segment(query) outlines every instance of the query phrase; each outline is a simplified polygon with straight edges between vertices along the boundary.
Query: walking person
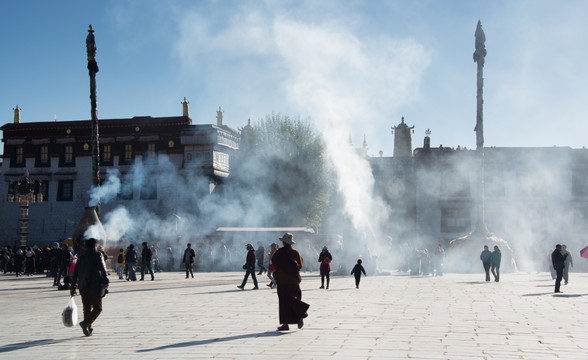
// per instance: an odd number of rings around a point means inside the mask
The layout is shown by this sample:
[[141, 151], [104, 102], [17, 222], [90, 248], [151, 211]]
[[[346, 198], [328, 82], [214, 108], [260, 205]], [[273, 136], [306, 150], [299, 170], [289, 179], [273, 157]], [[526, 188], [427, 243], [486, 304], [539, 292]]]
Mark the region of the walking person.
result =
[[116, 269], [119, 279], [123, 279], [123, 275], [125, 266], [125, 258], [124, 249], [122, 248], [121, 247], [117, 258], [117, 265]]
[[329, 287], [330, 279], [330, 273], [331, 269], [330, 265], [332, 261], [332, 256], [328, 250], [325, 245], [319, 255], [318, 262], [320, 263], [320, 267], [321, 285], [321, 289], [325, 288], [324, 284], [325, 276], [327, 281], [326, 289], [330, 288]]
[[196, 255], [194, 250], [191, 247], [191, 243], [188, 243], [184, 253], [183, 260], [183, 262], [185, 266], [186, 275], [186, 279], [188, 279], [190, 274], [192, 278], [194, 278], [193, 273], [193, 267], [194, 259]]
[[82, 329], [85, 336], [91, 336], [93, 331], [92, 325], [95, 321], [102, 311], [102, 298], [107, 291], [109, 281], [103, 256], [96, 248], [96, 239], [90, 238], [85, 241], [85, 246], [86, 250], [78, 259], [74, 271], [72, 281], [71, 296], [76, 296], [76, 289], [79, 289], [80, 295], [82, 300], [84, 320], [79, 324]]
[[487, 245], [484, 245], [484, 249], [481, 254], [480, 256], [480, 260], [482, 261], [485, 272], [486, 278], [485, 276], [485, 281], [488, 282], [490, 281], [490, 274], [491, 260], [492, 252], [490, 252]]
[[444, 260], [445, 253], [443, 248], [441, 244], [438, 244], [438, 245], [435, 251], [434, 257], [435, 269], [434, 276], [443, 276], [443, 272]]
[[35, 254], [32, 248], [28, 247], [26, 250], [25, 255], [25, 273], [27, 276], [31, 276], [36, 272], [35, 263]]
[[61, 286], [61, 278], [65, 279], [68, 275], [73, 256], [66, 243], [62, 243], [61, 250], [59, 254], [59, 264], [58, 271], [56, 279], [58, 288]]
[[352, 270], [351, 273], [355, 278], [356, 289], [360, 288], [359, 287], [361, 276], [362, 271], [365, 277], [366, 275], [367, 277], [365, 270], [362, 265], [362, 260], [358, 259], [356, 264]]
[[295, 243], [291, 233], [285, 233], [280, 239], [284, 245], [273, 254], [272, 263], [275, 269], [274, 277], [277, 284], [277, 291], [279, 302], [279, 321], [281, 326], [276, 329], [279, 331], [285, 331], [289, 330], [289, 324], [297, 324], [298, 328], [302, 328], [304, 324], [303, 319], [308, 316], [307, 311], [310, 305], [302, 301], [302, 293], [300, 287], [301, 278], [300, 274], [303, 264], [303, 260], [298, 251], [291, 246]]
[[271, 288], [275, 287], [276, 284], [273, 275], [275, 269], [272, 262], [272, 258], [274, 254], [278, 249], [279, 247], [276, 243], [272, 243], [270, 246], [270, 252], [268, 256], [268, 268], [267, 275], [270, 280], [270, 283], [266, 285]]
[[499, 248], [495, 244], [491, 257], [491, 271], [494, 277], [495, 281], [495, 282], [499, 282], [500, 272], [499, 272], [501, 260], [501, 252]]
[[246, 271], [244, 278], [241, 285], [237, 286], [239, 289], [244, 290], [245, 285], [248, 279], [249, 275], [251, 275], [254, 285], [253, 291], [258, 289], [258, 284], [257, 279], [255, 273], [255, 268], [256, 254], [254, 249], [251, 244], [247, 244], [246, 247], [248, 251], [246, 258], [246, 263], [242, 266]]
[[154, 274], [152, 266], [152, 260], [153, 254], [152, 250], [148, 246], [147, 242], [143, 242], [142, 245], [142, 257], [141, 276], [140, 281], [144, 280], [145, 273], [145, 269], [148, 269], [151, 276], [151, 279], [153, 282], [154, 278]]
[[13, 258], [13, 269], [17, 277], [21, 276], [22, 278], [22, 273], [25, 261], [25, 256], [22, 250], [20, 248], [16, 250], [16, 251]]
[[556, 272], [555, 286], [554, 293], [561, 293], [560, 288], [561, 281], [563, 277], [563, 270], [565, 266], [565, 260], [567, 256], [562, 255], [561, 250], [562, 252], [562, 246], [559, 244], [557, 244], [555, 249], [552, 254], [552, 263], [554, 268]]
[[267, 272], [267, 270], [264, 265], [265, 257], [265, 248], [261, 242], [257, 242], [258, 246], [258, 248], [256, 252], [257, 264], [258, 265], [260, 269], [258, 275], [262, 275], [263, 272]]
[[137, 281], [136, 276], [135, 267], [137, 260], [138, 257], [133, 244], [130, 244], [127, 249], [126, 255], [125, 256], [125, 260], [128, 274], [127, 279], [127, 281]]
[[568, 285], [569, 275], [569, 270], [570, 266], [573, 267], [573, 263], [572, 259], [571, 254], [568, 250], [567, 252], [567, 247], [566, 245], [562, 245], [562, 250], [561, 252], [565, 259], [564, 262], [565, 266], [563, 271], [563, 275], [564, 285]]

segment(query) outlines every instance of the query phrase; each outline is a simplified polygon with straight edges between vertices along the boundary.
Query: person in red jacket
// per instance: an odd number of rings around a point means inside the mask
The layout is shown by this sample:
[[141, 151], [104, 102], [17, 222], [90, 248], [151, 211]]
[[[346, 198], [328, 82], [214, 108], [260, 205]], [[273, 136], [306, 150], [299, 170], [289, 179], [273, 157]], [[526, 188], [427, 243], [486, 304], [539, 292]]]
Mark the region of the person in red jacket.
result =
[[324, 284], [325, 276], [327, 281], [326, 289], [330, 288], [329, 287], [330, 279], [330, 273], [331, 269], [330, 264], [332, 260], [332, 256], [328, 250], [326, 246], [324, 246], [319, 256], [318, 261], [320, 263], [321, 289], [325, 288]]

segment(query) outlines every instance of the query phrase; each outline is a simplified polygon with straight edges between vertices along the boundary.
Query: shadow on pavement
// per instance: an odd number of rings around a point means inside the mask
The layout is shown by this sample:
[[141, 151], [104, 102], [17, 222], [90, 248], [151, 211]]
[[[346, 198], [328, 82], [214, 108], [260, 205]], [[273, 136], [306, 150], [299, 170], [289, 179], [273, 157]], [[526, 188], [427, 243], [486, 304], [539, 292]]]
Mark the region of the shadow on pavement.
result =
[[82, 336], [73, 337], [64, 339], [45, 339], [30, 341], [11, 344], [7, 344], [0, 347], [0, 353], [9, 352], [26, 348], [37, 346], [43, 346], [62, 343], [73, 340], [83, 338]]
[[521, 295], [524, 296], [534, 296], [551, 295], [555, 297], [579, 297], [588, 295], [586, 294], [566, 294], [562, 293], [546, 292], [547, 293], [543, 293], [525, 294]]
[[218, 338], [214, 338], [205, 340], [198, 340], [166, 345], [148, 349], [136, 350], [136, 352], [141, 353], [162, 350], [170, 348], [178, 348], [194, 346], [204, 345], [216, 342], [232, 341], [233, 340], [250, 338], [265, 337], [272, 337], [284, 335], [285, 333], [274, 331], [267, 331], [265, 332], [248, 334], [231, 336]]

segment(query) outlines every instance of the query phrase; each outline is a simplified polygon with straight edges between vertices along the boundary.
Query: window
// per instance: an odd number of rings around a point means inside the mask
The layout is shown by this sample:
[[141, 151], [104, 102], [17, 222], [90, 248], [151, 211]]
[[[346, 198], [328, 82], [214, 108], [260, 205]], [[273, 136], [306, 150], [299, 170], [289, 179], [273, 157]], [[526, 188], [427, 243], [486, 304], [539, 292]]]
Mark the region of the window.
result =
[[470, 213], [468, 208], [446, 208], [441, 210], [441, 232], [465, 232], [470, 230]]
[[58, 185], [57, 200], [58, 201], [73, 201], [73, 180], [62, 180], [64, 181], [59, 181]]
[[157, 198], [157, 183], [155, 179], [153, 178], [146, 178], [143, 183], [141, 187], [140, 199], [143, 200], [156, 200]]
[[75, 165], [73, 147], [73, 145], [64, 145], [62, 149], [62, 153], [61, 153], [59, 166], [62, 167], [74, 167]]
[[143, 162], [149, 164], [156, 164], [157, 162], [157, 144], [155, 143], [148, 143], [146, 146], [143, 158]]
[[39, 191], [43, 196], [43, 201], [48, 201], [49, 199], [49, 185], [48, 181], [44, 181], [42, 182], [41, 182]]
[[24, 148], [22, 145], [20, 145], [13, 148], [12, 156], [10, 164], [10, 167], [25, 167]]
[[121, 179], [121, 186], [120, 191], [118, 194], [118, 199], [121, 200], [133, 200], [133, 180], [126, 177]]
[[123, 144], [121, 154], [119, 161], [120, 166], [121, 165], [128, 165], [133, 163], [134, 161], [133, 145], [131, 144]]
[[103, 144], [101, 147], [101, 162], [100, 160], [101, 165], [109, 166], [113, 166], [112, 149], [112, 145], [110, 144]]
[[49, 145], [40, 145], [38, 149], [35, 166], [38, 167], [50, 167], [49, 149]]

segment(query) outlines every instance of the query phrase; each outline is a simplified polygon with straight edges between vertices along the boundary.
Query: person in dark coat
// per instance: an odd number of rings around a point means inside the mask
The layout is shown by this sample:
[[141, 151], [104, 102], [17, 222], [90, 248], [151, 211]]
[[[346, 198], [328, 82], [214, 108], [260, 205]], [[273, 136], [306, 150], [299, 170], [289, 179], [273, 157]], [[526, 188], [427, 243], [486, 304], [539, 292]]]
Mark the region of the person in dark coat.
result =
[[362, 260], [358, 258], [357, 263], [354, 267], [351, 272], [351, 273], [353, 276], [354, 274], [356, 287], [358, 290], [361, 277], [361, 273], [363, 272], [364, 276], [367, 276], [365, 270], [362, 265]]
[[196, 255], [194, 250], [191, 248], [191, 244], [189, 243], [188, 243], [184, 253], [183, 260], [184, 266], [185, 264], [186, 275], [186, 279], [188, 279], [190, 274], [193, 279], [193, 267], [194, 259]]
[[490, 281], [490, 274], [491, 260], [492, 252], [490, 252], [487, 245], [484, 245], [484, 249], [481, 254], [480, 256], [480, 260], [482, 261], [486, 276], [485, 281], [488, 282]]
[[327, 282], [326, 289], [328, 289], [330, 281], [330, 276], [332, 256], [328, 250], [326, 245], [324, 246], [319, 256], [318, 261], [320, 263], [321, 289], [325, 288], [324, 283], [326, 277]]
[[13, 269], [16, 275], [16, 277], [21, 276], [22, 276], [22, 273], [25, 260], [25, 257], [23, 252], [22, 249], [17, 249], [14, 255], [13, 260]]
[[565, 260], [568, 255], [562, 255], [561, 251], [563, 247], [559, 244], [557, 244], [555, 249], [552, 254], [552, 259], [553, 267], [556, 272], [555, 286], [554, 293], [561, 293], [560, 288], [561, 281], [563, 277], [563, 272], [565, 265]]
[[57, 286], [61, 286], [61, 278], [65, 279], [68, 276], [71, 263], [72, 255], [66, 243], [62, 243], [61, 250], [59, 254], [59, 262], [58, 273], [56, 278]]
[[149, 246], [148, 246], [147, 242], [143, 242], [142, 245], [142, 253], [141, 276], [140, 280], [143, 281], [145, 276], [145, 269], [149, 270], [151, 277], [152, 282], [154, 279], [154, 274], [152, 266], [152, 261], [153, 253]]
[[283, 247], [279, 248], [272, 257], [272, 263], [275, 269], [274, 278], [277, 284], [277, 292], [279, 300], [279, 320], [282, 325], [276, 329], [279, 331], [285, 331], [289, 330], [289, 324], [297, 324], [298, 328], [302, 328], [304, 324], [303, 319], [308, 316], [307, 311], [310, 305], [301, 301], [302, 297], [300, 286], [301, 279], [300, 274], [303, 264], [303, 260], [298, 251], [291, 246], [295, 244], [292, 233], [286, 233], [279, 239], [283, 242]]
[[256, 254], [254, 249], [251, 244], [247, 244], [246, 247], [248, 251], [246, 258], [246, 263], [243, 267], [246, 271], [244, 278], [241, 285], [237, 286], [239, 289], [243, 290], [248, 278], [250, 274], [254, 283], [253, 291], [258, 289], [258, 284], [257, 279], [255, 273]]
[[109, 282], [103, 255], [97, 251], [96, 244], [96, 239], [90, 238], [85, 241], [85, 246], [86, 250], [78, 259], [73, 273], [71, 295], [76, 296], [76, 289], [79, 289], [80, 295], [82, 300], [84, 320], [79, 324], [82, 329], [85, 336], [91, 336], [93, 331], [92, 325], [102, 311], [102, 298], [105, 294]]
[[260, 269], [258, 275], [260, 275], [264, 272], [268, 272], [264, 265], [265, 257], [265, 248], [261, 242], [258, 242], [258, 248], [256, 252], [257, 264], [258, 265]]
[[499, 273], [501, 261], [501, 252], [498, 246], [495, 245], [491, 257], [491, 271], [494, 277], [495, 281], [495, 282], [499, 282], [500, 276], [500, 271]]

